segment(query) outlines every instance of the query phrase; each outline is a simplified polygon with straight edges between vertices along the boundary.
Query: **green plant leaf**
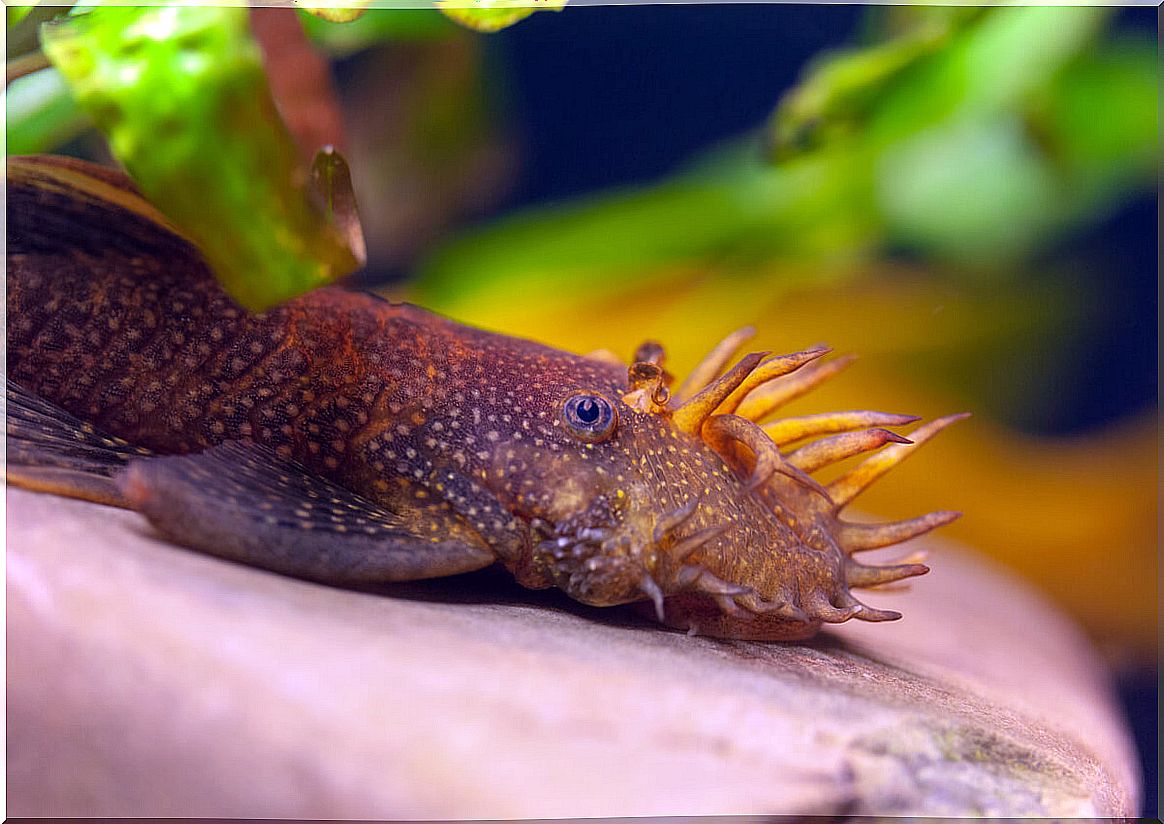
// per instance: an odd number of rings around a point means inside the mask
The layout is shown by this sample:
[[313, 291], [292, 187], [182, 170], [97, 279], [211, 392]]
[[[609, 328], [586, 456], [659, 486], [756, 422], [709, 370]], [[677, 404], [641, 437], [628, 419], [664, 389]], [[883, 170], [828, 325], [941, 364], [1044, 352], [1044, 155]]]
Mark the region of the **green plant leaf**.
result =
[[956, 25], [965, 23], [967, 16], [926, 16], [913, 16], [913, 24], [902, 34], [882, 43], [825, 54], [815, 60], [803, 80], [782, 98], [769, 123], [772, 154], [777, 159], [785, 159], [799, 152], [810, 150], [826, 143], [831, 135], [850, 133], [861, 126], [861, 121], [883, 96], [888, 86], [903, 72], [943, 47], [949, 40]]
[[6, 6], [6, 26], [14, 26], [26, 17], [36, 6], [36, 3], [27, 5], [12, 5]]
[[1120, 192], [1150, 183], [1155, 165], [1156, 84], [1148, 48], [1108, 55], [1098, 43], [1111, 12], [1094, 8], [1005, 7], [961, 10], [911, 9], [890, 40], [819, 61], [768, 124], [767, 137], [787, 149], [774, 164], [750, 141], [728, 151], [714, 150], [690, 168], [651, 185], [602, 193], [526, 211], [464, 234], [437, 249], [420, 268], [416, 292], [439, 307], [453, 311], [488, 294], [560, 293], [562, 283], [584, 283], [590, 293], [617, 288], [629, 277], [666, 278], [666, 268], [754, 264], [777, 259], [818, 260], [824, 273], [833, 262], [868, 258], [880, 248], [899, 245], [980, 271], [1019, 272], [1014, 263], [1065, 228], [1094, 214]]
[[1157, 175], [1159, 159], [1158, 107], [1151, 102], [1160, 100], [1157, 44], [1148, 39], [1123, 37], [1068, 65], [1034, 105], [1029, 124], [1034, 136], [1045, 144], [1047, 152], [1090, 196], [1105, 197]]
[[436, 4], [444, 14], [456, 22], [470, 29], [481, 32], [495, 32], [508, 27], [538, 11], [544, 10], [559, 11], [565, 7], [567, 0], [474, 0], [470, 6], [463, 0], [435, 0]]
[[350, 23], [363, 15], [370, 0], [342, 0], [338, 3], [327, 4], [329, 3], [317, 4], [319, 0], [293, 0], [296, 6], [311, 15], [333, 23]]
[[1013, 118], [957, 122], [923, 132], [886, 148], [877, 166], [879, 203], [889, 231], [913, 245], [958, 256], [966, 261], [987, 261], [1020, 256], [1042, 237], [1047, 227], [1060, 221], [1065, 192], [1054, 171], [1025, 133], [1020, 120]]
[[103, 8], [48, 24], [41, 30], [45, 52], [68, 82], [77, 101], [107, 137], [111, 149], [143, 191], [180, 229], [196, 241], [225, 287], [241, 304], [256, 310], [331, 281], [352, 271], [360, 264], [341, 234], [310, 201], [307, 172], [271, 98], [258, 49], [248, 30], [246, 8]]
[[[527, 210], [450, 242], [427, 260], [414, 287], [423, 300], [454, 312], [489, 294], [560, 294], [562, 282], [578, 286], [590, 294], [620, 287], [628, 277], [655, 279], [667, 277], [665, 267], [710, 261], [740, 269], [774, 257], [840, 262], [859, 256], [878, 240], [880, 227], [870, 201], [868, 161], [862, 153], [846, 150], [823, 156], [806, 157], [777, 168], [765, 162], [757, 145], [751, 139], [656, 186], [608, 192], [557, 206]], [[821, 278], [829, 278], [828, 267], [820, 267]]]
[[382, 43], [400, 41], [437, 39], [458, 32], [458, 27], [436, 9], [369, 9], [351, 22], [337, 23], [303, 12], [299, 16], [310, 39], [332, 56], [345, 56]]
[[61, 74], [55, 68], [47, 68], [15, 79], [7, 86], [6, 105], [6, 124], [7, 150], [10, 155], [33, 154], [52, 151], [81, 133], [91, 123], [75, 103]]
[[366, 258], [366, 246], [360, 221], [349, 167], [343, 157], [330, 145], [316, 154], [311, 171], [311, 195], [327, 220], [344, 238], [347, 247], [362, 263]]

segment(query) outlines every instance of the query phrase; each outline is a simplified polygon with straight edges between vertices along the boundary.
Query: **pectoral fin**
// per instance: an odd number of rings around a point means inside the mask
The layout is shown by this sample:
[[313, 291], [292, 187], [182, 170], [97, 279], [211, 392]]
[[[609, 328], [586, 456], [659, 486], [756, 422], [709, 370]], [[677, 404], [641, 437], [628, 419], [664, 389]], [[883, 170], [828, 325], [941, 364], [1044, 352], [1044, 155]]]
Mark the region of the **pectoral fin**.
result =
[[231, 441], [195, 455], [159, 457], [132, 461], [118, 479], [118, 488], [132, 507], [142, 512], [163, 536], [178, 543], [210, 554], [294, 576], [330, 583], [398, 581], [444, 576], [482, 568], [494, 562], [496, 555], [450, 512], [435, 506], [402, 513], [392, 512], [258, 445]]

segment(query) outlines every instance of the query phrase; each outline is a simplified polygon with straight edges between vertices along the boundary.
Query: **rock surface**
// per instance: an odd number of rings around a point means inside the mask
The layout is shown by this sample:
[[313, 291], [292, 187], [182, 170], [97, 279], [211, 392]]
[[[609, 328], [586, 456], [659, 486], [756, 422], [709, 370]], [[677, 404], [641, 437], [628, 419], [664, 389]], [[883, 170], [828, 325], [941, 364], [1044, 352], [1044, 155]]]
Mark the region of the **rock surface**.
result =
[[1107, 694], [1101, 667], [1075, 630], [1028, 589], [964, 551], [931, 542], [933, 572], [905, 592], [871, 593], [868, 601], [902, 610], [906, 619], [891, 625], [843, 625], [806, 644], [765, 644], [692, 637], [659, 628], [630, 610], [588, 610], [552, 593], [527, 593], [492, 571], [421, 584], [352, 591], [314, 585], [204, 557], [158, 541], [134, 513], [10, 489], [7, 493], [8, 814], [13, 816], [305, 818], [480, 818], [708, 814], [874, 814], [1092, 816], [1134, 816], [1137, 787], [1130, 744]]

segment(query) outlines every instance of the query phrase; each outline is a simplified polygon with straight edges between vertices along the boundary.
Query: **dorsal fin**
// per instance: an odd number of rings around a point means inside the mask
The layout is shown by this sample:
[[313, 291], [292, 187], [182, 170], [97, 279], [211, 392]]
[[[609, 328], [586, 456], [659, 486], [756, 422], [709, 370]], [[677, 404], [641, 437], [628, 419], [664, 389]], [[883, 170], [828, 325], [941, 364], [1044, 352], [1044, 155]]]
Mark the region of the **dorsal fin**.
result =
[[8, 158], [7, 165], [8, 228], [8, 255], [79, 251], [96, 256], [123, 254], [130, 257], [154, 256], [171, 261], [178, 257], [195, 260], [206, 270], [200, 252], [157, 209], [138, 192], [130, 178], [117, 170], [68, 157], [41, 155]]

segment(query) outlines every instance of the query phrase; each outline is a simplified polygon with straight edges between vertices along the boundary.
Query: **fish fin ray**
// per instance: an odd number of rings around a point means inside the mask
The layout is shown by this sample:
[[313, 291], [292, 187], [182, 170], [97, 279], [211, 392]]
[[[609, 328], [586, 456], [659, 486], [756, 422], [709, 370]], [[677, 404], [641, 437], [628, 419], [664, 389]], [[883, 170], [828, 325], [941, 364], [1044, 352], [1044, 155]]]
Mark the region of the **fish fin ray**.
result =
[[119, 488], [133, 508], [143, 513], [158, 532], [173, 542], [217, 556], [301, 578], [337, 584], [415, 580], [470, 571], [490, 565], [497, 556], [455, 515], [433, 504], [395, 513], [257, 444], [231, 441], [194, 455], [171, 456], [132, 461], [118, 479]]
[[128, 507], [113, 478], [133, 459], [152, 455], [150, 451], [105, 433], [16, 383], [6, 378], [6, 479], [14, 486], [121, 507]]

